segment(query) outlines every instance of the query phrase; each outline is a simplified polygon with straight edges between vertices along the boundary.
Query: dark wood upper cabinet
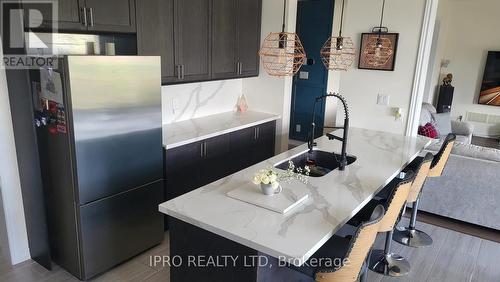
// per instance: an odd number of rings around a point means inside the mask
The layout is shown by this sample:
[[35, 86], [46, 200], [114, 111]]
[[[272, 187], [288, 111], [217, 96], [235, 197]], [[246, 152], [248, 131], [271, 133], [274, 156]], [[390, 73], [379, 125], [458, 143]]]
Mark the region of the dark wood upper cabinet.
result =
[[87, 13], [88, 31], [117, 32], [132, 33], [136, 31], [135, 16], [135, 0], [85, 0], [85, 5], [87, 9]]
[[258, 51], [260, 47], [261, 25], [261, 0], [213, 0], [212, 31], [212, 78], [216, 79], [223, 78], [233, 78], [240, 77], [257, 76], [259, 72], [259, 62]]
[[[36, 31], [52, 31], [52, 29], [64, 31], [86, 31], [87, 29], [84, 23], [84, 12], [83, 8], [85, 0], [58, 0], [57, 5], [57, 15], [54, 15], [51, 7], [47, 5], [37, 5], [33, 2], [30, 2], [29, 5], [34, 5], [41, 13], [43, 17], [42, 24], [38, 27], [32, 29]], [[28, 15], [25, 13], [25, 24], [27, 29]]]
[[177, 78], [174, 48], [174, 0], [137, 0], [136, 5], [137, 32], [138, 50], [139, 55], [152, 55], [161, 56], [161, 61], [162, 83], [176, 82]]
[[260, 48], [261, 28], [261, 20], [262, 0], [238, 0], [238, 49], [239, 53], [238, 54], [240, 66], [240, 76], [246, 77], [253, 76], [257, 76], [259, 73], [259, 59], [258, 52]]
[[136, 32], [135, 15], [135, 0], [58, 0], [58, 14], [56, 20], [50, 12], [42, 10], [42, 14], [44, 18], [43, 23], [40, 27], [34, 29], [43, 31], [51, 29], [57, 20], [57, 30], [63, 32], [85, 31], [96, 32], [109, 32], [132, 33]]
[[162, 83], [167, 84], [235, 78], [242, 77], [257, 76], [259, 72], [259, 61], [258, 52], [260, 45], [261, 5], [263, 0], [136, 0], [137, 12], [137, 28], [138, 50], [139, 55], [158, 55], [162, 57]]
[[[58, 20], [57, 18], [58, 29], [63, 30], [71, 29], [78, 30], [83, 30], [87, 28], [83, 24], [83, 9], [79, 9], [82, 5], [79, 3], [84, 1], [82, 0], [59, 0], [58, 3]], [[48, 20], [53, 20], [52, 18]]]
[[237, 26], [238, 21], [237, 17], [238, 1], [232, 0], [213, 0], [212, 33], [212, 75], [213, 79], [239, 77], [238, 52], [238, 24]]
[[178, 76], [180, 81], [197, 81], [210, 79], [211, 74], [210, 65], [210, 53], [211, 47], [209, 43], [210, 33], [210, 16], [211, 12], [210, 1], [204, 0], [175, 0], [174, 5], [175, 12], [174, 17], [174, 31], [175, 53], [175, 60], [179, 75]]

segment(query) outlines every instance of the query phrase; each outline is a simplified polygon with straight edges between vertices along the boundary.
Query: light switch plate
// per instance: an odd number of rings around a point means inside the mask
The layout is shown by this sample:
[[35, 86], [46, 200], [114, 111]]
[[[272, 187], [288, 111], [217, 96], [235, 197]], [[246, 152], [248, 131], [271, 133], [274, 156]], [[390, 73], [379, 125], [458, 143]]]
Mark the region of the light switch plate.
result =
[[307, 80], [309, 77], [309, 72], [305, 71], [300, 71], [299, 74], [299, 79], [302, 79]]
[[389, 105], [390, 97], [389, 95], [384, 95], [383, 98], [383, 105], [387, 106]]
[[300, 124], [296, 124], [296, 132], [301, 132], [301, 125]]
[[380, 105], [388, 106], [389, 104], [390, 97], [389, 95], [379, 94], [378, 93], [377, 100], [377, 104]]

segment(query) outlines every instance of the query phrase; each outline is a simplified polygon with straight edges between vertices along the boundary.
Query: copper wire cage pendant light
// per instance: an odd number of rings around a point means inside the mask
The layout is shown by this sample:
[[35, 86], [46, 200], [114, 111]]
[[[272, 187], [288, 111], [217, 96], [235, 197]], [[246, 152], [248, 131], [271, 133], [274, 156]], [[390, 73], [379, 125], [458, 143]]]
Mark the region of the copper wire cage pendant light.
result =
[[338, 70], [347, 71], [352, 65], [355, 59], [356, 52], [353, 41], [350, 37], [343, 37], [342, 34], [343, 22], [344, 14], [345, 0], [343, 0], [342, 3], [341, 19], [338, 37], [330, 37], [324, 44], [320, 51], [320, 55], [323, 63], [326, 68], [330, 70]]
[[382, 34], [388, 32], [388, 28], [382, 26], [383, 22], [385, 6], [385, 0], [383, 0], [382, 7], [380, 22], [379, 26], [374, 28], [371, 32], [378, 32], [378, 37], [373, 37], [368, 41], [367, 46], [363, 51], [363, 55], [368, 65], [375, 67], [381, 66], [386, 64], [392, 57], [394, 55], [392, 43], [390, 39], [386, 37], [382, 37]]
[[269, 75], [274, 76], [293, 76], [301, 67], [304, 63], [306, 58], [306, 53], [298, 35], [295, 33], [285, 32], [286, 0], [284, 0], [282, 32], [272, 32], [266, 37], [259, 51], [259, 55], [264, 68]]

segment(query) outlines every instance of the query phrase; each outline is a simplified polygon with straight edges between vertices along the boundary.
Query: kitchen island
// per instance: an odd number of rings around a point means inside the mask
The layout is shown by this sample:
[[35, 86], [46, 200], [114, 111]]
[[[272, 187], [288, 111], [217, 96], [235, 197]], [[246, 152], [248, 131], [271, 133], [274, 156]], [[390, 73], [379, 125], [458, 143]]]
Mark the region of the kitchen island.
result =
[[[159, 206], [160, 211], [172, 217], [170, 231], [171, 258], [176, 255], [186, 258], [180, 265], [171, 267], [171, 281], [187, 281], [209, 277], [219, 281], [255, 281], [279, 275], [279, 269], [249, 261], [264, 254], [268, 257], [281, 259], [299, 267], [312, 255], [406, 166], [424, 149], [431, 143], [431, 139], [420, 137], [409, 137], [365, 129], [350, 128], [347, 154], [356, 156], [357, 160], [343, 171], [335, 170], [322, 177], [310, 177], [308, 184], [293, 182], [286, 184], [288, 189], [304, 185], [309, 192], [308, 200], [287, 213], [282, 214], [228, 197], [226, 193], [241, 186], [250, 185], [254, 173], [263, 168], [268, 168], [307, 151], [307, 144], [300, 146], [205, 186], [164, 203]], [[189, 264], [186, 257], [199, 255], [223, 257], [228, 256], [240, 258], [237, 262], [226, 266]], [[324, 137], [316, 138], [317, 150], [340, 153], [341, 143]], [[338, 129], [334, 134], [339, 135]]]

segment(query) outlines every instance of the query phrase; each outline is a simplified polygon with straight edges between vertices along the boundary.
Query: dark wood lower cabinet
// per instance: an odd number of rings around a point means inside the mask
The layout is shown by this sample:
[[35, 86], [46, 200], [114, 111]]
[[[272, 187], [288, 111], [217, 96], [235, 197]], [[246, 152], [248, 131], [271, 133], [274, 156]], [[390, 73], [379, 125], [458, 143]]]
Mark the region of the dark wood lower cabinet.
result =
[[[170, 149], [164, 150], [165, 172], [165, 200], [169, 200], [186, 193], [243, 169], [254, 164], [274, 156], [275, 140], [276, 122], [274, 121], [252, 127]], [[167, 219], [165, 222], [166, 229], [168, 225]]]
[[256, 143], [253, 147], [253, 163], [257, 163], [261, 161], [269, 158], [274, 155], [275, 147], [275, 142], [276, 122], [268, 123], [256, 126], [257, 134]]
[[[176, 258], [177, 263], [170, 267], [170, 282], [199, 281], [232, 281], [245, 282], [294, 281], [313, 282], [314, 279], [301, 272], [295, 270], [282, 263], [276, 258], [203, 229], [172, 217], [170, 232], [170, 258]], [[193, 262], [197, 257], [206, 259], [209, 258], [213, 259], [216, 263], [206, 263], [207, 261], [196, 263], [188, 263], [189, 261]]]
[[201, 186], [212, 182], [224, 177], [228, 175], [228, 169], [231, 165], [230, 158], [231, 153], [229, 139], [227, 135], [222, 135], [202, 141], [203, 146], [204, 150], [203, 159], [201, 163], [201, 167], [199, 169], [201, 172]]

